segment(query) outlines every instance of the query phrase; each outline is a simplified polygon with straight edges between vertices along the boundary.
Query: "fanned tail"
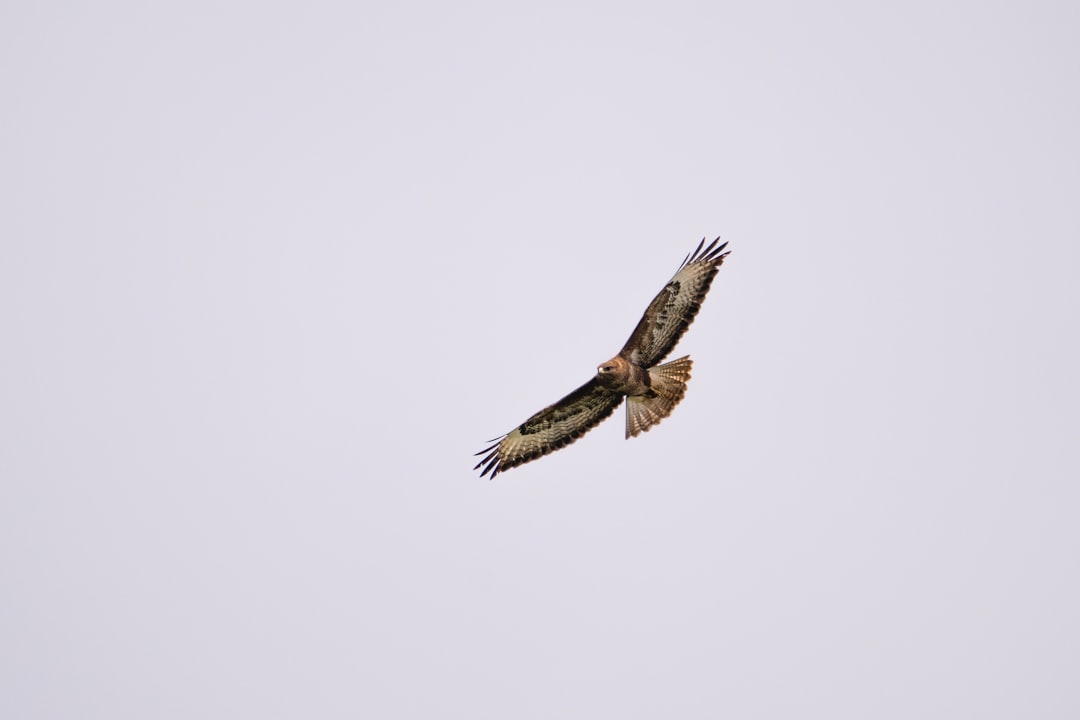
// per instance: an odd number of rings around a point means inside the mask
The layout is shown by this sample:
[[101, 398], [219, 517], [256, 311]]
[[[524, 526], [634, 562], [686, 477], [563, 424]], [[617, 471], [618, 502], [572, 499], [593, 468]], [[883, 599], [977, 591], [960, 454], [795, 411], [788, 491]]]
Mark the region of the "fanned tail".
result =
[[626, 404], [626, 438], [637, 436], [670, 415], [674, 408], [685, 397], [687, 382], [691, 376], [692, 362], [688, 356], [648, 369], [652, 395], [628, 396]]

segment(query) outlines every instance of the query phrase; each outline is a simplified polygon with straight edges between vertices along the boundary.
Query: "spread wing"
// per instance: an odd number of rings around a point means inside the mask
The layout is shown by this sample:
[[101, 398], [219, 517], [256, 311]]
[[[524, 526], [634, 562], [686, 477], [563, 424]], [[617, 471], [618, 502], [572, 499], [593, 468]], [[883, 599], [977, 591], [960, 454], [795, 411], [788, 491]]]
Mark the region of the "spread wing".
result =
[[626, 344], [620, 352], [621, 356], [644, 367], [653, 366], [671, 352], [698, 312], [703, 301], [720, 266], [729, 253], [724, 251], [728, 243], [719, 244], [718, 238], [706, 247], [704, 238], [695, 251], [687, 256], [674, 276], [652, 301]]
[[594, 378], [554, 404], [536, 413], [517, 428], [501, 438], [494, 444], [475, 454], [484, 456], [473, 470], [483, 467], [481, 477], [489, 473], [493, 479], [499, 472], [536, 459], [572, 443], [612, 414], [622, 401], [623, 395], [604, 387]]

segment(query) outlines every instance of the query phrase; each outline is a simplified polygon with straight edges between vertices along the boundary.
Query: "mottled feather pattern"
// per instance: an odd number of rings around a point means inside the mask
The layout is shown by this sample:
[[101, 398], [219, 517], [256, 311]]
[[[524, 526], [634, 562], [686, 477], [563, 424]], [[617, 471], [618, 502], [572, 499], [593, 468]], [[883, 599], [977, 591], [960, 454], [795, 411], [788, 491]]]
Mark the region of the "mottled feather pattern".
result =
[[636, 361], [643, 366], [654, 365], [668, 355], [695, 318], [717, 272], [729, 253], [726, 249], [727, 243], [719, 244], [719, 237], [705, 248], [703, 239], [696, 250], [688, 255], [676, 273], [650, 304], [644, 315], [620, 354], [627, 358], [637, 350]]
[[622, 401], [622, 396], [605, 388], [594, 378], [567, 396], [535, 414], [513, 431], [504, 436], [492, 445], [475, 455], [485, 455], [473, 470], [484, 467], [481, 477], [489, 473], [493, 479], [499, 472], [536, 459], [572, 443], [612, 414]]
[[612, 399], [615, 394], [599, 385], [595, 380], [591, 380], [573, 393], [532, 416], [518, 428], [523, 436], [539, 434], [561, 427], [578, 425], [582, 421], [587, 422], [600, 406], [606, 405], [608, 400]]

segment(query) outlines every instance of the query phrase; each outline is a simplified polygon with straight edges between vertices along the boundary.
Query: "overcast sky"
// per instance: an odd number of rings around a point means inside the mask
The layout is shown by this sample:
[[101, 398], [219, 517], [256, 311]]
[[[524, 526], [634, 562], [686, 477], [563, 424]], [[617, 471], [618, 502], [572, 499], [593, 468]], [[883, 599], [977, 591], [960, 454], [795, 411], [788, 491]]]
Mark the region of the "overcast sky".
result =
[[[0, 328], [0, 716], [7, 718], [1016, 718], [1080, 718], [1080, 132], [1080, 10], [1074, 2], [708, 3], [6, 3], [0, 11]], [[471, 470], [476, 450], [584, 382], [621, 347], [646, 306], [701, 238], [723, 236], [732, 252], [678, 351], [696, 362], [685, 401], [650, 434], [624, 441], [622, 410], [570, 448], [487, 481]]]

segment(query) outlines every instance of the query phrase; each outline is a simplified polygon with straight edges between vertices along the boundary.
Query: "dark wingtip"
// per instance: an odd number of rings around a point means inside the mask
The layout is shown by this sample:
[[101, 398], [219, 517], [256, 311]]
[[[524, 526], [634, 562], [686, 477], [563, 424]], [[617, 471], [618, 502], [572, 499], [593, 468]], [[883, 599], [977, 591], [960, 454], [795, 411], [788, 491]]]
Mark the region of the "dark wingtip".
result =
[[695, 253], [689, 262], [705, 262], [717, 265], [722, 264], [723, 260], [731, 251], [726, 251], [728, 241], [718, 245], [720, 239], [719, 235], [703, 250]]
[[474, 471], [483, 467], [480, 477], [483, 477], [491, 472], [490, 480], [498, 474], [500, 467], [499, 447], [504, 436], [487, 441], [495, 443], [474, 454], [474, 457], [483, 455], [479, 462], [473, 467]]
[[497, 452], [493, 452], [490, 456], [486, 457], [483, 462], [488, 462], [479, 476], [482, 478], [490, 473], [489, 480], [493, 479], [499, 472], [499, 459]]
[[690, 263], [696, 261], [698, 254], [701, 250], [704, 245], [706, 237], [703, 237], [697, 248], [688, 254], [680, 266], [680, 269]]

